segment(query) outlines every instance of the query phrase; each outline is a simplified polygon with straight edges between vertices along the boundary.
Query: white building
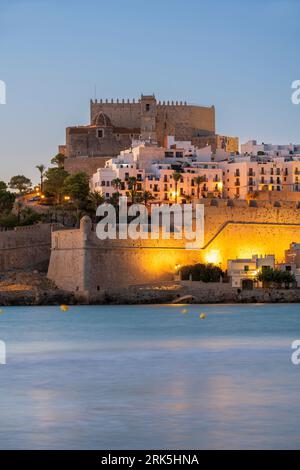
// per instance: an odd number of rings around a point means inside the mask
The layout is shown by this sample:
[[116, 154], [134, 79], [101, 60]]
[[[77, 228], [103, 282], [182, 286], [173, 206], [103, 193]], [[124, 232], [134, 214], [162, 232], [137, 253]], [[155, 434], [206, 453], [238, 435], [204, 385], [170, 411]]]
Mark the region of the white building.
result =
[[[92, 177], [90, 183], [92, 191], [99, 191], [106, 198], [111, 197], [113, 193], [118, 192], [124, 196], [128, 191], [128, 182], [131, 177], [137, 178], [136, 192], [150, 191], [157, 201], [183, 202], [187, 199], [210, 196], [221, 197], [223, 188], [222, 177], [222, 170], [217, 163], [211, 161], [211, 154], [199, 151], [188, 142], [176, 142], [170, 138], [169, 147], [165, 149], [152, 144], [143, 143], [124, 151], [116, 158], [111, 159], [106, 162], [105, 168], [100, 168]], [[180, 172], [181, 176], [177, 183], [173, 178], [174, 172]], [[117, 188], [114, 180], [121, 180], [121, 184]], [[196, 179], [201, 176], [201, 183]]]
[[291, 155], [300, 155], [300, 145], [289, 144], [287, 145], [280, 145], [266, 144], [264, 143], [258, 144], [256, 140], [251, 140], [241, 145], [241, 154], [247, 154], [255, 156], [262, 154], [270, 156], [283, 156], [283, 157]]
[[281, 156], [270, 160], [254, 160], [249, 156], [240, 156], [233, 160], [219, 163], [223, 170], [224, 197], [233, 199], [235, 198], [244, 199], [255, 192], [265, 191], [276, 192], [300, 192], [300, 160], [287, 160]]
[[231, 280], [232, 286], [239, 288], [247, 287], [252, 288], [256, 277], [261, 269], [268, 268], [274, 269], [275, 265], [275, 259], [274, 255], [267, 255], [263, 257], [259, 257], [258, 255], [253, 255], [251, 259], [242, 259], [228, 260], [228, 268], [227, 273]]
[[[98, 169], [91, 179], [91, 190], [101, 192], [107, 199], [116, 191], [122, 194], [128, 192], [128, 180], [132, 177], [137, 178], [136, 192], [150, 191], [158, 201], [174, 201], [183, 202], [188, 199], [202, 197], [222, 197], [228, 199], [248, 199], [255, 198], [281, 200], [300, 200], [300, 155], [277, 156], [255, 155], [244, 154], [232, 157], [221, 150], [218, 154], [211, 154], [211, 148], [197, 149], [188, 141], [176, 142], [172, 136], [168, 136], [166, 140], [166, 149], [149, 142], [138, 142], [129, 149], [121, 152], [119, 156], [106, 162], [105, 168]], [[173, 179], [173, 175], [176, 171], [181, 173], [181, 177], [177, 184]], [[252, 140], [247, 149], [258, 152]], [[116, 179], [121, 180], [122, 184], [118, 189], [113, 183]], [[197, 177], [201, 177], [201, 184], [197, 183]], [[293, 146], [294, 151], [298, 146]]]

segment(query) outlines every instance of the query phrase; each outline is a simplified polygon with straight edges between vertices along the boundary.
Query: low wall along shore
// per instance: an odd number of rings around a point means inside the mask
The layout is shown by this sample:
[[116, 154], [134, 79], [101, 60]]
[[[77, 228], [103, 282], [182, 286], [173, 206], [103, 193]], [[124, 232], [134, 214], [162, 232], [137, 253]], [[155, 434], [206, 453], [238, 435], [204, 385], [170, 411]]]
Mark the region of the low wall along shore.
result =
[[46, 270], [49, 264], [51, 249], [51, 234], [52, 226], [49, 224], [37, 224], [37, 225], [22, 227], [18, 227], [13, 230], [0, 231], [0, 272], [22, 269], [22, 270], [38, 268], [41, 269]]

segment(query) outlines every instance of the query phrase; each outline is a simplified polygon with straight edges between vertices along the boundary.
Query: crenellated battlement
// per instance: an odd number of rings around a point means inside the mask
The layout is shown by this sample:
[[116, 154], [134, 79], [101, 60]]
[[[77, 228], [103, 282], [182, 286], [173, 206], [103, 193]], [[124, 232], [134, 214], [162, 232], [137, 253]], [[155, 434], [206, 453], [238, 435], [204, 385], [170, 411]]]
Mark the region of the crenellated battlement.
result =
[[[142, 97], [138, 99], [132, 98], [133, 99], [125, 98], [111, 98], [99, 99], [95, 98], [90, 100], [90, 105], [100, 105], [104, 104], [109, 105], [140, 105], [142, 101], [148, 99], [142, 95]], [[183, 107], [197, 107], [206, 108], [210, 109], [215, 107], [214, 106], [202, 105], [195, 103], [188, 103], [187, 101], [169, 100], [156, 100], [154, 94], [152, 98], [154, 98], [156, 106]]]

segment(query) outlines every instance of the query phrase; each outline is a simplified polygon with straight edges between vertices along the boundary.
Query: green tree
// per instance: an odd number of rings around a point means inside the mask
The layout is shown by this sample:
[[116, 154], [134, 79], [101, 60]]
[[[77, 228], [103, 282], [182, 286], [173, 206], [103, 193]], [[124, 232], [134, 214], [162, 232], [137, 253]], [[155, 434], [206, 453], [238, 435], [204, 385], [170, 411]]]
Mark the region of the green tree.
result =
[[136, 198], [136, 202], [141, 202], [145, 204], [145, 206], [147, 206], [149, 202], [155, 199], [154, 195], [149, 191], [144, 191]]
[[4, 181], [0, 181], [0, 192], [8, 191], [7, 190], [7, 185]]
[[58, 168], [63, 169], [64, 169], [65, 156], [61, 153], [59, 153], [51, 159], [51, 164], [56, 165]]
[[37, 165], [36, 168], [40, 173], [40, 191], [43, 192], [43, 182], [46, 168], [45, 165], [41, 164], [39, 165]]
[[180, 181], [181, 177], [181, 173], [180, 173], [176, 171], [177, 172], [174, 172], [172, 176], [173, 176], [173, 178], [175, 185], [175, 202], [177, 205], [178, 195], [178, 182]]
[[5, 182], [1, 181], [0, 182], [0, 213], [4, 213], [9, 212], [12, 210], [15, 200], [15, 194], [11, 193], [12, 192], [7, 191], [7, 186]]
[[23, 203], [19, 198], [15, 203], [15, 207], [17, 214], [17, 222], [20, 223], [21, 216], [21, 212], [23, 207]]
[[122, 186], [122, 180], [120, 178], [116, 178], [112, 180], [112, 184], [113, 188], [117, 191], [121, 190]]
[[219, 282], [221, 277], [224, 275], [222, 269], [218, 266], [211, 264], [203, 264], [199, 263], [199, 264], [184, 266], [180, 268], [181, 276], [182, 280], [189, 280], [191, 276], [193, 281], [212, 282]]
[[57, 167], [55, 168], [49, 168], [45, 174], [44, 187], [44, 191], [50, 195], [54, 196], [56, 203], [60, 203], [62, 199], [63, 191], [63, 186], [66, 179], [69, 175], [64, 169]]
[[9, 183], [9, 187], [12, 189], [14, 189], [18, 190], [20, 194], [23, 194], [27, 192], [31, 186], [32, 185], [31, 180], [23, 175], [17, 175], [12, 177]]
[[21, 211], [20, 216], [19, 225], [24, 226], [33, 225], [39, 221], [40, 221], [41, 217], [41, 215], [39, 214], [31, 208], [30, 207], [26, 207]]
[[81, 214], [80, 209], [86, 209], [88, 204], [88, 197], [90, 193], [88, 176], [84, 172], [79, 172], [72, 175], [70, 175], [65, 179], [63, 187], [63, 193], [71, 197], [71, 199], [75, 206], [76, 212], [77, 226], [79, 225]]
[[17, 215], [11, 212], [11, 213], [0, 215], [0, 227], [4, 228], [9, 229], [16, 227], [18, 224], [18, 219]]
[[87, 197], [88, 207], [90, 209], [95, 213], [98, 207], [99, 206], [105, 202], [105, 199], [103, 195], [97, 191], [93, 192], [90, 192]]
[[130, 192], [131, 200], [132, 204], [134, 204], [136, 195], [137, 179], [136, 177], [132, 176], [128, 178], [128, 183], [127, 181], [128, 188]]
[[203, 182], [205, 182], [205, 177], [203, 176], [197, 176], [194, 180], [195, 183], [197, 187], [197, 199], [201, 198], [200, 197], [200, 187]]
[[279, 286], [283, 284], [287, 287], [291, 284], [295, 283], [296, 280], [294, 274], [289, 271], [284, 271], [267, 267], [268, 268], [264, 268], [258, 273], [257, 278], [257, 280], [261, 282], [265, 285], [272, 284]]
[[63, 193], [70, 196], [74, 202], [85, 203], [90, 192], [88, 176], [84, 172], [79, 172], [72, 175], [67, 176], [64, 182], [63, 187]]
[[109, 204], [113, 205], [117, 211], [118, 214], [119, 208], [119, 203], [120, 193], [118, 192], [116, 192], [112, 194], [112, 196], [108, 199]]

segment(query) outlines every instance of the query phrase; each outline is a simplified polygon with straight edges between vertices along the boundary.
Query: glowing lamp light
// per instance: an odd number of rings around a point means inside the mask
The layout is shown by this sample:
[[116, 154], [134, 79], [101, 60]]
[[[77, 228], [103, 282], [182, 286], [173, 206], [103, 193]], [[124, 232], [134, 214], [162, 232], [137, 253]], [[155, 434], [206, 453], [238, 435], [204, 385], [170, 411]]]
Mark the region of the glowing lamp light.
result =
[[205, 260], [207, 263], [214, 264], [219, 264], [220, 262], [220, 254], [218, 250], [210, 250], [205, 256]]
[[218, 182], [217, 185], [219, 191], [220, 189], [220, 192], [223, 188], [223, 183], [222, 182]]
[[64, 196], [64, 200], [66, 201], [70, 201], [70, 196], [66, 196], [68, 195]]

